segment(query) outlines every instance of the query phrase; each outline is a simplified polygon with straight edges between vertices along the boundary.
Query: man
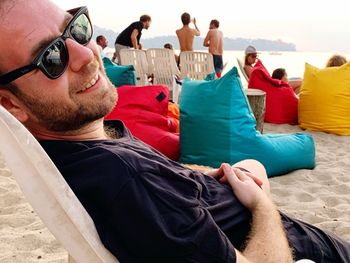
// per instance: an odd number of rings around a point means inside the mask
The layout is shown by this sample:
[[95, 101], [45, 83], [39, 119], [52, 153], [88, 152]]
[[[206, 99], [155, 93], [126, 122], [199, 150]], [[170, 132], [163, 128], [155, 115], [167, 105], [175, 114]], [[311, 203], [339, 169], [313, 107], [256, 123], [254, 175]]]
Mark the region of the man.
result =
[[209, 54], [210, 52], [213, 56], [213, 61], [215, 70], [217, 77], [220, 77], [223, 69], [223, 33], [218, 29], [219, 27], [219, 21], [215, 19], [210, 21], [209, 30], [204, 40], [203, 45], [208, 48]]
[[99, 52], [100, 50], [100, 54], [102, 58], [106, 57], [106, 55], [103, 50], [108, 46], [108, 40], [104, 37], [106, 36], [100, 35], [96, 37], [96, 42], [98, 46]]
[[140, 43], [140, 39], [142, 34], [142, 30], [145, 29], [147, 30], [150, 26], [151, 22], [151, 17], [148, 15], [142, 15], [139, 21], [134, 22], [121, 32], [116, 39], [115, 43], [115, 47], [116, 53], [119, 63], [120, 63], [120, 50], [122, 49], [131, 48], [138, 49], [142, 49], [142, 45]]
[[25, 125], [41, 143], [92, 218], [103, 244], [122, 262], [292, 262], [291, 246], [296, 258], [306, 257], [319, 262], [346, 262], [350, 257], [349, 244], [312, 226], [292, 219], [277, 211], [268, 196], [269, 187], [264, 168], [255, 161], [243, 161], [234, 167], [224, 164], [206, 175], [188, 169], [158, 153], [133, 137], [120, 121], [112, 122], [108, 129], [104, 129], [103, 118], [115, 105], [117, 97], [114, 87], [106, 77], [96, 44], [91, 40], [92, 30], [86, 7], [65, 12], [47, 0], [1, 0], [0, 5], [0, 33], [7, 41], [0, 41], [0, 104]]
[[196, 24], [196, 19], [194, 18], [193, 17], [192, 21], [195, 27], [194, 29], [189, 27], [190, 22], [191, 22], [191, 15], [185, 12], [181, 16], [181, 20], [184, 26], [180, 29], [176, 30], [176, 34], [178, 38], [180, 46], [180, 50], [181, 52], [186, 51], [193, 51], [193, 46], [194, 36], [200, 36], [200, 32]]

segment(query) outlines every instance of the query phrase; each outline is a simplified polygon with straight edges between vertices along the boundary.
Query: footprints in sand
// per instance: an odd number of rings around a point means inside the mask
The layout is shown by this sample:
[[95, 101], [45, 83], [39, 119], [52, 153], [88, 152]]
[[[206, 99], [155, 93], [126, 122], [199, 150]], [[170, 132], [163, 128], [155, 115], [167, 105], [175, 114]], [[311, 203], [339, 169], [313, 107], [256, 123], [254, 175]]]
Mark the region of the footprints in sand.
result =
[[35, 262], [50, 262], [60, 263], [67, 262], [67, 253], [55, 239], [47, 229], [35, 213], [32, 208], [26, 201], [22, 193], [9, 170], [5, 168], [5, 164], [0, 156], [0, 245], [0, 262], [5, 263], [24, 262], [28, 263]]
[[[314, 138], [316, 146], [316, 159], [317, 165], [314, 170], [300, 170], [287, 175], [270, 179], [271, 185], [272, 196], [278, 207], [289, 214], [325, 229], [334, 232], [350, 242], [350, 153], [349, 149], [350, 141], [350, 136], [339, 136], [316, 132], [312, 134]], [[290, 132], [289, 126], [283, 125], [277, 129], [281, 132]], [[269, 131], [269, 124], [263, 127], [265, 131]]]

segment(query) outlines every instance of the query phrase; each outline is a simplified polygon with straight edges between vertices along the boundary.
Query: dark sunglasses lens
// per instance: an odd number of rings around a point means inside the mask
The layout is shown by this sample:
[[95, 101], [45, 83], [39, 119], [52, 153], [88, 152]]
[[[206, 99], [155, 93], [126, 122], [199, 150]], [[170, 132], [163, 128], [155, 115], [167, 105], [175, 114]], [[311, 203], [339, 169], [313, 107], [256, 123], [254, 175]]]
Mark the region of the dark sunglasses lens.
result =
[[63, 42], [59, 41], [50, 46], [45, 52], [42, 59], [42, 64], [44, 67], [46, 71], [51, 77], [56, 78], [60, 76], [64, 71], [68, 62], [68, 55], [67, 50]]
[[70, 33], [75, 40], [79, 43], [84, 45], [88, 43], [90, 40], [92, 36], [92, 27], [90, 22], [88, 18], [85, 14], [81, 14], [81, 15], [77, 17], [70, 27]]

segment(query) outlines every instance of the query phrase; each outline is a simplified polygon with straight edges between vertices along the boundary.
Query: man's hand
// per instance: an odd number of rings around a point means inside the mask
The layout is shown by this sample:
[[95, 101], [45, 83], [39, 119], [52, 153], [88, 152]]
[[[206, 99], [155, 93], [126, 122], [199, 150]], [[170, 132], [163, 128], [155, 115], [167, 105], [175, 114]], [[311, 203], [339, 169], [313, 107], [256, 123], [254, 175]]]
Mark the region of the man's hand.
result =
[[269, 198], [261, 188], [254, 180], [258, 180], [261, 182], [258, 178], [253, 179], [251, 176], [249, 176], [244, 172], [237, 168], [232, 167], [228, 164], [223, 164], [222, 167], [226, 178], [228, 182], [231, 186], [235, 194], [242, 204], [250, 210], [252, 211], [256, 208], [259, 203], [264, 202], [270, 202]]
[[283, 227], [280, 216], [275, 206], [264, 191], [257, 182], [262, 181], [253, 175], [247, 172], [244, 172], [237, 168], [232, 167], [228, 164], [222, 164], [220, 168], [209, 172], [208, 174], [220, 179], [221, 180], [225, 179], [232, 188], [234, 193], [241, 203], [251, 211], [252, 215], [252, 223], [250, 233], [250, 237], [244, 250], [241, 256], [240, 252], [236, 252], [238, 262], [246, 263], [251, 262], [293, 262], [292, 255]]
[[[224, 171], [224, 166], [229, 164], [221, 164], [220, 168], [211, 170], [206, 172], [205, 173], [205, 174], [214, 178], [224, 184], [229, 184], [227, 177]], [[260, 178], [253, 174], [249, 172], [243, 172], [243, 173], [252, 178], [255, 183], [260, 187], [261, 187], [263, 183]], [[236, 167], [235, 169], [237, 169]]]

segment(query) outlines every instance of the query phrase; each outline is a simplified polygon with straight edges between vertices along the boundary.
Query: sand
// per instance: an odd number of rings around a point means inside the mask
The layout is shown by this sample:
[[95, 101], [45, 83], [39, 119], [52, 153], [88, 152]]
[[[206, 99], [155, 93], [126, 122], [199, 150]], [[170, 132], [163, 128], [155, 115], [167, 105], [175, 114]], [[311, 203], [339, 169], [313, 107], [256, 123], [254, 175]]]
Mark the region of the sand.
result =
[[[324, 133], [312, 132], [316, 145], [316, 155], [317, 167], [313, 170], [299, 170], [283, 176], [271, 178], [272, 196], [279, 209], [291, 215], [324, 229], [329, 230], [350, 241], [350, 137], [342, 137]], [[0, 262], [27, 262], [67, 262], [67, 253], [46, 228], [23, 196], [9, 170], [0, 155]], [[265, 124], [264, 131], [274, 133], [288, 133], [301, 131], [298, 126]]]

